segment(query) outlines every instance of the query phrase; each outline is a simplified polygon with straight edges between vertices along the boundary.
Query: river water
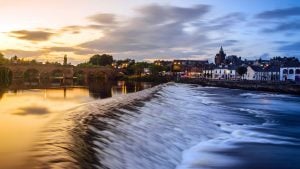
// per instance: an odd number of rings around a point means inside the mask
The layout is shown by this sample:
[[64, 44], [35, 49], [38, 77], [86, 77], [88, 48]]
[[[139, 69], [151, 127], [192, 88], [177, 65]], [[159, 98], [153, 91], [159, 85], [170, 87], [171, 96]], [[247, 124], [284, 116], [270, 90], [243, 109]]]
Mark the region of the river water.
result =
[[[203, 87], [196, 85], [169, 83], [150, 88], [146, 87], [140, 88], [144, 90], [124, 95], [110, 95], [104, 99], [95, 97], [83, 92], [72, 92], [63, 99], [53, 94], [51, 100], [43, 101], [40, 91], [30, 91], [30, 97], [36, 96], [36, 99], [22, 99], [26, 91], [15, 98], [16, 104], [31, 103], [31, 109], [25, 106], [21, 106], [17, 109], [1, 108], [1, 136], [9, 137], [12, 130], [12, 138], [1, 144], [2, 155], [8, 159], [10, 153], [15, 155], [9, 164], [14, 164], [14, 168], [46, 169], [55, 168], [74, 168], [91, 169], [95, 168], [114, 169], [213, 169], [229, 168], [233, 169], [237, 168], [250, 169], [256, 168], [289, 169], [300, 169], [300, 96], [287, 95], [210, 87]], [[4, 96], [0, 102], [0, 106], [7, 105], [6, 101], [8, 96]], [[19, 142], [24, 142], [25, 147], [20, 146]], [[2, 117], [7, 118], [5, 123]]]

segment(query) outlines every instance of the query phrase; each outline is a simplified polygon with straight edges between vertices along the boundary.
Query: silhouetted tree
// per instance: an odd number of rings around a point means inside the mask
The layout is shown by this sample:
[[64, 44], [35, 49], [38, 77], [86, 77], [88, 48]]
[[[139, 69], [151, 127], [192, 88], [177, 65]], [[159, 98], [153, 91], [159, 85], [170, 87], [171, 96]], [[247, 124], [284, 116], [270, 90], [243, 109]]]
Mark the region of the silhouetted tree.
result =
[[152, 64], [149, 66], [150, 72], [154, 75], [158, 75], [160, 72], [168, 70], [167, 69], [167, 68], [163, 66], [159, 65]]
[[0, 64], [4, 64], [8, 62], [8, 58], [7, 60], [1, 52], [0, 55]]
[[140, 75], [144, 72], [144, 68], [148, 68], [149, 67], [149, 63], [145, 62], [138, 62], [133, 65], [133, 69], [136, 75]]
[[236, 71], [237, 71], [238, 74], [243, 77], [245, 73], [246, 75], [247, 72], [247, 67], [243, 66], [239, 66]]
[[97, 55], [92, 56], [89, 61], [90, 64], [95, 65], [103, 66], [110, 65], [113, 63], [113, 56], [105, 54], [99, 55], [100, 54], [95, 54]]

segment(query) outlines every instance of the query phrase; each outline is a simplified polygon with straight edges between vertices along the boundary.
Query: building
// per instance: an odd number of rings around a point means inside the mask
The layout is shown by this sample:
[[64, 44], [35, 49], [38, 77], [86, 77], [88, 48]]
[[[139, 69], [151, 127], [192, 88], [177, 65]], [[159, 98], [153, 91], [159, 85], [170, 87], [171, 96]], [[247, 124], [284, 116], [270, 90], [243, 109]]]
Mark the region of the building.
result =
[[224, 52], [222, 46], [221, 47], [219, 53], [216, 54], [215, 59], [215, 63], [216, 65], [220, 65], [226, 63], [224, 62], [225, 60], [226, 54]]
[[263, 66], [264, 67], [270, 65], [270, 60], [264, 60], [260, 58], [260, 59], [254, 61], [253, 65], [259, 66]]
[[267, 79], [265, 80], [272, 81], [279, 81], [280, 79], [280, 66], [274, 65], [270, 65], [264, 68], [264, 69], [266, 73], [267, 77]]
[[114, 68], [119, 69], [125, 69], [131, 65], [135, 63], [135, 60], [130, 59], [126, 59], [124, 60], [118, 60], [113, 62], [112, 65]]
[[283, 81], [288, 81], [286, 80], [294, 81], [298, 83], [300, 82], [300, 67], [299, 65], [297, 66], [291, 67], [285, 66], [280, 68], [280, 80]]
[[174, 72], [178, 72], [187, 76], [192, 75], [197, 75], [195, 76], [199, 77], [203, 75], [203, 71], [205, 67], [205, 65], [208, 65], [208, 60], [174, 60], [172, 66], [172, 71]]
[[166, 72], [170, 72], [172, 69], [173, 62], [172, 61], [160, 60], [155, 60], [154, 63], [155, 65], [162, 66], [166, 68]]
[[237, 66], [242, 65], [243, 61], [242, 61], [241, 57], [237, 57], [236, 55], [229, 55], [231, 56], [227, 56], [224, 62], [225, 62], [226, 65], [233, 65]]
[[164, 66], [171, 66], [173, 62], [172, 61], [160, 60], [155, 60], [154, 63], [155, 65]]
[[216, 66], [212, 63], [210, 64], [208, 64], [204, 66], [203, 72], [203, 76], [201, 77], [208, 78], [213, 78], [213, 71], [215, 67]]
[[262, 68], [264, 67], [253, 65], [249, 66], [247, 68], [246, 78], [244, 79], [249, 80], [267, 80], [268, 72], [267, 72]]
[[213, 69], [212, 74], [213, 72], [213, 79], [228, 79], [232, 80], [240, 78], [236, 70], [236, 67], [235, 66], [221, 65]]

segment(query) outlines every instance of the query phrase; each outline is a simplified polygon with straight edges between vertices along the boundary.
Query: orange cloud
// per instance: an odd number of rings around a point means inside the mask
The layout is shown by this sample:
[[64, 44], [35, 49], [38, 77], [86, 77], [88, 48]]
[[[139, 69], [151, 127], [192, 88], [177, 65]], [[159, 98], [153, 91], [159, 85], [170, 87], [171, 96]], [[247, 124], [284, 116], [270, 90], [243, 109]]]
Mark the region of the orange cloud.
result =
[[21, 30], [16, 30], [18, 31], [13, 31], [9, 32], [9, 35], [12, 37], [24, 40], [35, 41], [46, 41], [50, 39], [50, 37], [54, 35], [54, 33], [46, 31], [37, 31]]

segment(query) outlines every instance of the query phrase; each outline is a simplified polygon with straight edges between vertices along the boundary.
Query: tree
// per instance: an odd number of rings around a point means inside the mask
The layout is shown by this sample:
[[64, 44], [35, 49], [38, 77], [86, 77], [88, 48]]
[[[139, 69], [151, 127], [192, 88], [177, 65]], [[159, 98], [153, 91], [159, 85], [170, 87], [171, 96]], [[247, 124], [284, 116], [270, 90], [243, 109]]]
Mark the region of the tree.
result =
[[239, 66], [236, 71], [237, 71], [238, 74], [243, 77], [245, 73], [246, 75], [247, 72], [247, 67], [243, 66]]
[[136, 64], [135, 62], [134, 69], [136, 75], [141, 75], [144, 71], [144, 69], [149, 67], [149, 63], [145, 62], [137, 62]]
[[168, 70], [167, 69], [167, 68], [163, 66], [159, 65], [151, 64], [149, 67], [150, 70], [153, 75], [158, 75], [160, 72]]
[[113, 56], [105, 54], [99, 55], [100, 54], [95, 54], [97, 55], [92, 56], [89, 61], [90, 64], [95, 65], [103, 66], [110, 65], [113, 63]]
[[12, 77], [12, 73], [9, 69], [4, 67], [0, 67], [0, 84], [1, 88], [3, 86], [7, 86], [11, 83]]
[[7, 60], [1, 52], [0, 55], [0, 64], [3, 64], [8, 63], [8, 58]]
[[89, 62], [83, 62], [85, 63], [80, 63], [76, 66], [79, 67], [93, 67], [93, 65]]

